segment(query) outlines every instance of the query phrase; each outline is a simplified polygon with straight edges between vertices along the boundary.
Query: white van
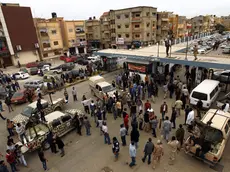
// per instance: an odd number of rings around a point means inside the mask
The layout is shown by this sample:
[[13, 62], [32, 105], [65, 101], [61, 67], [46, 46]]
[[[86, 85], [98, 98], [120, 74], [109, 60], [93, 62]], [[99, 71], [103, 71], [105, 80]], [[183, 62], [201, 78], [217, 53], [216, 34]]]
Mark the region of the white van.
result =
[[195, 105], [197, 105], [197, 103], [200, 99], [203, 103], [203, 108], [210, 108], [211, 104], [215, 101], [221, 89], [219, 86], [220, 82], [219, 81], [206, 79], [202, 82], [196, 87], [193, 89], [190, 95], [190, 104]]

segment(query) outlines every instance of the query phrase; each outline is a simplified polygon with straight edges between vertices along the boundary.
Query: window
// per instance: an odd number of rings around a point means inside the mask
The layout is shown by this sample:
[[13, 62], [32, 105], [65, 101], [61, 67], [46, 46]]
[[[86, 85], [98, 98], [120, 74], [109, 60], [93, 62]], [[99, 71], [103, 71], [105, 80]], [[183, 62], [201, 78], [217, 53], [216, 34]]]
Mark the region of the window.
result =
[[152, 26], [155, 27], [155, 23], [153, 23]]
[[54, 41], [54, 43], [53, 41], [54, 45], [58, 45], [58, 41]]
[[148, 23], [147, 22], [146, 27], [149, 27], [150, 25], [150, 23]]
[[73, 29], [69, 29], [69, 32], [73, 32]]
[[129, 34], [126, 34], [126, 38], [129, 38]]
[[146, 16], [149, 16], [149, 12], [146, 12]]
[[147, 37], [151, 36], [150, 35], [150, 33], [147, 33]]
[[139, 28], [141, 26], [139, 25], [135, 25], [135, 28]]
[[48, 57], [48, 53], [44, 53], [43, 56], [44, 57]]
[[125, 14], [125, 18], [129, 18], [129, 14]]
[[82, 40], [83, 39], [80, 39], [80, 43]]
[[135, 14], [135, 17], [140, 17], [140, 14], [138, 13], [139, 14]]
[[135, 37], [138, 38], [141, 36], [138, 34], [136, 34]]
[[128, 23], [126, 26], [125, 24], [125, 28], [129, 28], [129, 27]]
[[117, 15], [117, 19], [120, 19], [120, 15]]
[[215, 96], [216, 92], [215, 88], [210, 94], [210, 99], [211, 99]]
[[225, 129], [225, 130], [226, 135], [229, 131], [229, 127], [228, 124], [226, 124]]
[[155, 16], [156, 16], [156, 13], [153, 12], [152, 15]]
[[118, 34], [118, 38], [121, 38], [121, 34]]
[[154, 34], [156, 33], [152, 33], [152, 36], [156, 35]]
[[70, 41], [73, 43], [76, 41], [73, 39]]
[[121, 25], [117, 25], [117, 28], [120, 29], [121, 27]]
[[52, 32], [51, 30], [52, 34], [56, 34], [56, 30], [52, 30]]
[[192, 97], [196, 99], [205, 100], [207, 100], [207, 94], [202, 93], [194, 91], [192, 94]]

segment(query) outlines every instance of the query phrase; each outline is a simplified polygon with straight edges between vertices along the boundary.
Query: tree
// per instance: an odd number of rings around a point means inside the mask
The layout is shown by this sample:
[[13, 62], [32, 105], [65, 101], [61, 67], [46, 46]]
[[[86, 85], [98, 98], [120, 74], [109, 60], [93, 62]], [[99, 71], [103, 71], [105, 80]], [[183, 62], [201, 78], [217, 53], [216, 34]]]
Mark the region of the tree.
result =
[[221, 34], [226, 30], [225, 26], [221, 24], [217, 24], [215, 27], [216, 31], [217, 29], [220, 34]]

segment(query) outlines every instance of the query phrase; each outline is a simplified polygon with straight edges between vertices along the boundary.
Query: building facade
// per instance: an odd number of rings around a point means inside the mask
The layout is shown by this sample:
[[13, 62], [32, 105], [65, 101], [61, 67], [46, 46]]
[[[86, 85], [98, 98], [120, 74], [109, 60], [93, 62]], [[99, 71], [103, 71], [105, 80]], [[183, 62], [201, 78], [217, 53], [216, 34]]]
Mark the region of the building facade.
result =
[[85, 24], [86, 28], [86, 32], [87, 44], [88, 48], [101, 48], [101, 24], [100, 20], [96, 19], [96, 17], [90, 17], [88, 20], [87, 19]]
[[186, 36], [187, 36], [187, 35], [189, 31], [187, 28], [187, 20], [186, 16], [178, 16], [178, 27], [177, 34], [177, 38], [182, 38]]
[[110, 16], [111, 38], [111, 45], [114, 46], [126, 48], [131, 48], [131, 46], [136, 46], [136, 45], [140, 46], [144, 45], [144, 46], [152, 44], [156, 42], [156, 30], [157, 8], [144, 6], [139, 6], [141, 7], [137, 7], [115, 10], [110, 10]]
[[60, 56], [62, 54], [63, 54], [64, 47], [63, 42], [63, 34], [62, 29], [63, 27], [61, 23], [63, 20], [63, 18], [55, 18], [47, 19], [35, 18], [34, 20], [35, 28], [36, 26], [37, 36], [38, 36], [42, 59], [53, 58]]
[[85, 21], [83, 20], [75, 20], [73, 21], [65, 21], [65, 36], [64, 41], [70, 54], [78, 54], [85, 53], [87, 52], [86, 48], [87, 48], [86, 34]]
[[158, 12], [157, 15], [157, 37], [156, 37], [158, 42], [161, 44], [163, 43], [166, 38], [168, 38], [169, 32], [169, 15], [172, 13], [170, 12]]
[[40, 60], [39, 53], [39, 46], [35, 28], [33, 22], [31, 11], [30, 7], [20, 7], [19, 4], [0, 4], [0, 59], [1, 65], [9, 66], [19, 64], [17, 63], [24, 64], [38, 60]]
[[110, 13], [108, 12], [104, 12], [102, 16], [100, 17], [101, 27], [101, 35], [102, 47], [103, 49], [108, 48], [112, 47], [111, 46], [111, 34], [110, 19]]

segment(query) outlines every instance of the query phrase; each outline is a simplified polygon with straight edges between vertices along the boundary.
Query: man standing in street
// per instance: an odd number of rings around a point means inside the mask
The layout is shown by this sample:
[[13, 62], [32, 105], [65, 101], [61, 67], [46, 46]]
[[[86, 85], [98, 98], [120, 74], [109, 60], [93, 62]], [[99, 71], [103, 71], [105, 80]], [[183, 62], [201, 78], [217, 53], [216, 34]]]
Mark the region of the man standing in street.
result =
[[190, 113], [189, 111], [187, 118], [186, 123], [188, 126], [189, 132], [192, 128], [192, 123], [195, 117], [194, 111], [191, 107], [190, 109]]
[[110, 145], [111, 144], [110, 139], [109, 133], [108, 132], [108, 128], [105, 121], [104, 123], [103, 121], [102, 130], [104, 134], [104, 143]]
[[90, 131], [91, 125], [89, 121], [87, 115], [84, 120], [84, 124], [86, 129], [86, 135], [89, 136], [91, 135]]
[[136, 150], [138, 148], [139, 136], [140, 136], [139, 132], [137, 128], [132, 128], [131, 135], [130, 133], [131, 141], [132, 143], [133, 141], [136, 147]]
[[168, 39], [165, 40], [166, 53], [166, 57], [169, 57], [169, 50], [171, 45], [170, 44], [170, 40]]
[[11, 105], [11, 98], [8, 96], [10, 95], [8, 95], [5, 100], [5, 103], [8, 107], [9, 113], [12, 111], [14, 111]]
[[18, 171], [16, 167], [16, 163], [15, 154], [8, 149], [7, 151], [6, 149], [6, 160], [10, 165], [12, 172], [14, 172]]
[[154, 149], [154, 143], [153, 145], [152, 140], [153, 139], [149, 138], [147, 143], [145, 144], [144, 153], [144, 157], [142, 159], [143, 162], [145, 162], [147, 155], [148, 157], [148, 166], [151, 162], [151, 155]]
[[171, 130], [171, 121], [170, 123], [169, 118], [170, 117], [166, 116], [165, 121], [163, 123], [163, 135], [164, 139], [168, 142], [169, 139], [169, 135]]
[[197, 106], [197, 117], [201, 119], [201, 115], [200, 111], [201, 111], [203, 107], [203, 103], [200, 99], [197, 103], [196, 108]]
[[171, 128], [175, 129], [176, 127], [176, 121], [177, 113], [174, 106], [173, 108], [172, 106], [172, 109], [171, 120], [170, 120], [173, 125], [173, 127]]
[[40, 148], [38, 151], [38, 155], [41, 162], [42, 162], [43, 168], [45, 171], [48, 170], [47, 165], [48, 160], [45, 158], [43, 150]]
[[130, 144], [129, 148], [129, 152], [131, 159], [131, 164], [130, 162], [129, 166], [132, 167], [136, 165], [136, 150], [135, 143], [132, 141]]
[[173, 136], [171, 141], [168, 142], [168, 146], [169, 145], [171, 150], [170, 153], [169, 161], [169, 165], [173, 165], [176, 158], [177, 150], [179, 146], [179, 142], [177, 141], [175, 136]]
[[176, 132], [176, 137], [177, 139], [180, 143], [180, 149], [183, 145], [184, 137], [185, 132], [183, 128], [182, 124], [180, 124], [179, 127]]
[[120, 127], [120, 134], [122, 142], [122, 146], [126, 146], [126, 137], [127, 131], [125, 127], [124, 128], [124, 124], [121, 124]]
[[24, 143], [24, 137], [28, 143], [29, 141], [25, 133], [25, 126], [20, 124], [21, 123], [17, 123], [16, 129], [16, 133], [17, 132], [22, 143], [23, 145]]
[[119, 148], [119, 143], [116, 137], [113, 137], [113, 145], [112, 150], [115, 156], [115, 161], [119, 160], [118, 159], [120, 147]]
[[164, 120], [164, 117], [165, 115], [168, 111], [168, 106], [165, 101], [161, 106], [160, 108], [160, 112], [162, 115], [162, 120]]
[[72, 87], [72, 89], [73, 101], [77, 101], [77, 93], [75, 87]]
[[57, 145], [61, 152], [61, 154], [60, 152], [61, 156], [62, 158], [65, 154], [64, 148], [64, 144], [62, 140], [61, 141], [60, 137], [56, 137], [56, 139], [55, 140]]
[[194, 61], [198, 59], [197, 58], [198, 50], [197, 45], [194, 45], [193, 49], [193, 53], [195, 58]]
[[185, 109], [185, 120], [184, 125], [186, 125], [187, 117], [190, 111], [190, 108], [188, 104]]
[[180, 116], [180, 112], [183, 106], [183, 102], [179, 99], [175, 102], [175, 109], [177, 113], [177, 116]]

